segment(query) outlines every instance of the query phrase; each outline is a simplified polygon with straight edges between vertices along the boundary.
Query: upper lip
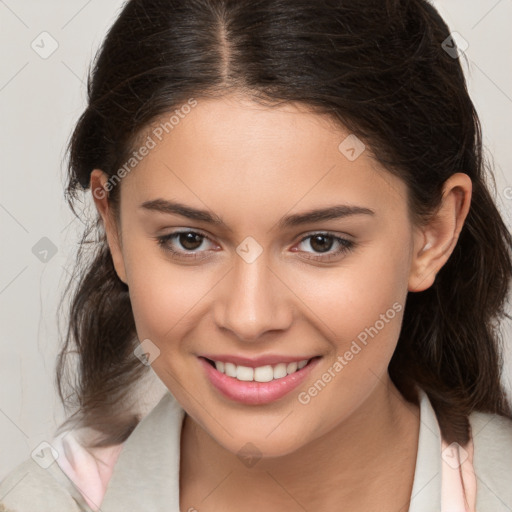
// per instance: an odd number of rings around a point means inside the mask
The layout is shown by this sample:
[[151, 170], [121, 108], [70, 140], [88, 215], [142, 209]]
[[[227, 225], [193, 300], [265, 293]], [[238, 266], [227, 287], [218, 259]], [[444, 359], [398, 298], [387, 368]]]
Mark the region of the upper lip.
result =
[[224, 354], [219, 354], [215, 355], [209, 354], [203, 354], [201, 357], [209, 359], [213, 361], [229, 362], [238, 365], [255, 368], [267, 365], [276, 365], [280, 363], [284, 363], [297, 362], [310, 359], [317, 356], [301, 356], [271, 355], [265, 355], [252, 358], [244, 356], [240, 356]]

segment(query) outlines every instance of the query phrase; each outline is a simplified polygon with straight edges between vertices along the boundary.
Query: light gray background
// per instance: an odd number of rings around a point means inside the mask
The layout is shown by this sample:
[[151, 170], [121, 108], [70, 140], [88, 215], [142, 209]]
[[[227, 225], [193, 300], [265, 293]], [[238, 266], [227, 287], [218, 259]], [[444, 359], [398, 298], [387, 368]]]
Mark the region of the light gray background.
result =
[[[76, 244], [83, 227], [82, 223], [74, 219], [64, 200], [64, 147], [85, 104], [87, 66], [124, 2], [117, 0], [104, 1], [96, 0], [0, 0], [0, 38], [2, 53], [0, 80], [1, 135], [0, 212], [1, 257], [0, 264], [0, 479], [43, 441], [51, 440], [55, 427], [64, 417], [54, 386], [54, 370], [59, 336], [56, 320], [58, 300], [73, 263]], [[512, 0], [440, 0], [435, 3], [452, 31], [459, 32], [469, 45], [465, 52], [470, 66], [464, 65], [471, 94], [482, 121], [485, 146], [494, 160], [497, 186], [497, 201], [510, 227], [512, 220], [512, 178], [512, 87], [511, 36]], [[55, 245], [56, 254], [44, 263], [33, 252], [33, 247], [45, 236]], [[508, 321], [503, 327], [508, 347], [506, 386], [512, 394], [512, 329]], [[164, 388], [158, 380], [151, 383], [145, 410], [153, 406]], [[42, 58], [30, 45], [40, 44], [40, 53], [51, 48], [50, 36], [39, 36], [47, 31], [59, 46], [49, 58]]]

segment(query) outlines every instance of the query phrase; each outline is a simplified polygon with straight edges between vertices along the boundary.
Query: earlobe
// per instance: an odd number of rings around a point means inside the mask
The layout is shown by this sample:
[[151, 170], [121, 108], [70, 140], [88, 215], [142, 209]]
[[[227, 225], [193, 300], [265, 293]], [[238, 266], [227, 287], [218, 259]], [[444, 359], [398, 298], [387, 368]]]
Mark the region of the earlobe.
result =
[[90, 181], [90, 187], [96, 207], [102, 219], [108, 244], [112, 257], [114, 266], [119, 279], [127, 285], [126, 273], [122, 251], [122, 246], [115, 219], [113, 217], [109, 202], [108, 193], [105, 185], [108, 180], [108, 175], [103, 171], [99, 169], [95, 169], [91, 172]]
[[444, 183], [442, 204], [427, 225], [416, 229], [416, 238], [414, 242], [414, 248], [409, 279], [409, 291], [417, 292], [426, 290], [434, 283], [436, 275], [450, 257], [456, 245], [470, 207], [472, 188], [472, 181], [466, 173], [455, 173]]

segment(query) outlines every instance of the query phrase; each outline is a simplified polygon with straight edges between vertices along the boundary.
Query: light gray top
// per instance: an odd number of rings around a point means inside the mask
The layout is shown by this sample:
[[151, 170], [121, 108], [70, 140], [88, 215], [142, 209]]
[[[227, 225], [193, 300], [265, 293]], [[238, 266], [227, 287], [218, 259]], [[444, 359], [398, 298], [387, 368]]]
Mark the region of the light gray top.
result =
[[[179, 463], [181, 428], [185, 412], [171, 394], [167, 391], [154, 409], [143, 418], [126, 441], [116, 463], [101, 506], [101, 512], [147, 511], [152, 512], [179, 512]], [[470, 417], [474, 447], [473, 464], [477, 479], [476, 512], [512, 512], [512, 421], [502, 417], [485, 413], [475, 412]], [[8, 512], [92, 512], [76, 487], [55, 461], [45, 469], [30, 457], [14, 469], [0, 482], [0, 512], [3, 505]], [[409, 512], [439, 512], [441, 508], [441, 485], [442, 481], [441, 436], [438, 422], [430, 401], [425, 392], [419, 389], [420, 413], [420, 424], [418, 448], [411, 502]], [[50, 447], [45, 447], [43, 452], [48, 461], [53, 460]]]

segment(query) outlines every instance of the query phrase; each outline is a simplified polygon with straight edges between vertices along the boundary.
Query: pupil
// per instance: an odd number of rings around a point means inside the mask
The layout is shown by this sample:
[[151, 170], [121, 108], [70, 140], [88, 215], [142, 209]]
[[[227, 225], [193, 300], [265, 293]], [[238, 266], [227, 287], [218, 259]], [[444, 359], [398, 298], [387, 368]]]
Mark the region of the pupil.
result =
[[[311, 240], [311, 244], [314, 249], [320, 252], [324, 252], [329, 251], [332, 247], [333, 242], [332, 237], [323, 235], [315, 235]], [[321, 242], [324, 241], [325, 243], [325, 240], [329, 240], [327, 244]]]
[[181, 233], [180, 236], [180, 242], [183, 247], [190, 250], [194, 250], [198, 248], [202, 243], [200, 235], [192, 233]]

